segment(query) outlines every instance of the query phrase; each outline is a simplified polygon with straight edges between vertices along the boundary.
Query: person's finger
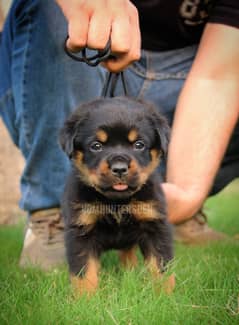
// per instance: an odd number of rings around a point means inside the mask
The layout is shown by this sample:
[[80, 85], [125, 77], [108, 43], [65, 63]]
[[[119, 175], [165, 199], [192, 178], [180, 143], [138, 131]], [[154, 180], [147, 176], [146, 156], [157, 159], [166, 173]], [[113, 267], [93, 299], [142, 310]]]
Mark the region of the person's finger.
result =
[[76, 16], [72, 17], [69, 21], [68, 32], [68, 36], [67, 45], [66, 43], [67, 48], [73, 52], [77, 52], [83, 48], [87, 45], [88, 34], [89, 22], [89, 17], [86, 13], [82, 12], [78, 12]]
[[139, 56], [132, 56], [128, 53], [126, 54], [124, 54], [116, 56], [105, 61], [101, 63], [106, 69], [112, 72], [119, 72], [123, 70], [128, 67], [131, 63], [139, 59], [141, 57]]
[[[114, 59], [110, 59], [106, 61], [103, 63], [104, 67], [113, 72], [117, 72], [122, 70], [124, 69], [133, 62], [139, 60], [140, 57], [141, 43], [140, 31], [138, 15], [137, 10], [132, 5], [130, 19], [129, 21], [130, 23], [129, 31], [130, 29], [130, 38], [129, 42], [130, 44], [130, 48], [127, 52], [126, 50], [127, 50], [126, 46], [125, 48], [121, 47], [121, 49], [118, 48], [119, 53], [118, 51], [117, 53], [117, 47], [112, 48], [114, 53], [115, 51], [115, 57]], [[113, 40], [113, 35], [112, 38]], [[126, 51], [125, 53], [123, 52]]]
[[121, 15], [117, 15], [112, 22], [111, 39], [111, 47], [112, 53], [120, 54], [121, 53], [123, 54], [128, 53], [131, 47], [130, 40], [131, 42], [131, 34], [129, 17]]
[[133, 6], [131, 4], [130, 26], [132, 30], [133, 30], [131, 40], [131, 50], [130, 54], [132, 58], [133, 61], [139, 60], [141, 52], [141, 35], [139, 22], [139, 18], [137, 9]]
[[87, 46], [88, 48], [97, 49], [99, 50], [104, 49], [107, 43], [110, 38], [111, 26], [111, 19], [104, 10], [100, 10], [100, 11], [95, 12], [92, 16], [90, 20], [88, 33], [87, 40]]

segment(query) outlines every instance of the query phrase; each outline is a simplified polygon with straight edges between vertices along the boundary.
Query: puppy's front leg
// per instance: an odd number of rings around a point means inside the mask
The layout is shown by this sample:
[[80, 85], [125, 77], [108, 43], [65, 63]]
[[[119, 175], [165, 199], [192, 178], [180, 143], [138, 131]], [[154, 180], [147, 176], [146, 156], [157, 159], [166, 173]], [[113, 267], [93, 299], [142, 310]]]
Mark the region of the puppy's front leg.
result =
[[73, 227], [67, 230], [66, 229], [65, 239], [67, 258], [70, 274], [71, 282], [75, 290], [76, 294], [81, 295], [85, 293], [88, 294], [94, 293], [98, 286], [99, 257], [98, 253], [91, 248], [94, 247], [92, 240], [88, 235], [84, 235], [81, 227]]
[[163, 290], [167, 293], [171, 293], [173, 291], [175, 284], [175, 279], [173, 274], [167, 278], [163, 278], [163, 273], [167, 264], [173, 257], [172, 242], [172, 238], [170, 228], [166, 220], [155, 220], [157, 221], [147, 222], [144, 225], [145, 230], [144, 235], [139, 243], [139, 246], [144, 257], [147, 266], [149, 270], [152, 275], [154, 280], [162, 280], [162, 286]]

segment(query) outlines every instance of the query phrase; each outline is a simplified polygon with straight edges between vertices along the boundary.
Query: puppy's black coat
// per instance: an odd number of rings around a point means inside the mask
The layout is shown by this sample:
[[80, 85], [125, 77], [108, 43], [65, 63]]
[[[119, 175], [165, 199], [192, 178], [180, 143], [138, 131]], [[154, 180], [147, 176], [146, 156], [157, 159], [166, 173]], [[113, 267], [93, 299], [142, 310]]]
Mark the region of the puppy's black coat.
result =
[[173, 257], [171, 231], [166, 217], [165, 200], [160, 185], [160, 178], [156, 170], [161, 156], [166, 154], [169, 134], [169, 129], [166, 121], [155, 109], [152, 105], [145, 102], [123, 97], [98, 99], [82, 106], [66, 121], [60, 135], [61, 146], [73, 162], [73, 168], [66, 185], [62, 208], [65, 224], [65, 241], [68, 261], [73, 283], [81, 291], [91, 291], [96, 288], [99, 259], [102, 252], [111, 249], [121, 250], [122, 261], [127, 264], [134, 261], [135, 257], [133, 251], [134, 247], [138, 245], [146, 261], [153, 273], [162, 272], [166, 263]]

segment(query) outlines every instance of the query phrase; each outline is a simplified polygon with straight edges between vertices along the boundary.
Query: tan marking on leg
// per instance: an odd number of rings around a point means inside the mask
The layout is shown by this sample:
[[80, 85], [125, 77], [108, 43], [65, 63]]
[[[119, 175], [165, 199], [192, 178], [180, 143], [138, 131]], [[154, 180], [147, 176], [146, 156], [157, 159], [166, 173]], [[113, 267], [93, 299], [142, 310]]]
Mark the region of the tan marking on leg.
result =
[[128, 138], [129, 142], [133, 143], [134, 142], [136, 141], [138, 137], [138, 133], [136, 129], [132, 129], [128, 134]]
[[162, 288], [165, 293], [170, 294], [173, 292], [176, 284], [175, 274], [171, 274], [170, 276], [165, 275], [164, 277], [163, 275], [163, 279]]
[[107, 142], [108, 138], [108, 136], [107, 132], [101, 129], [99, 129], [96, 133], [97, 140], [98, 140], [103, 143]]
[[154, 280], [154, 284], [156, 291], [164, 290], [163, 291], [167, 294], [171, 294], [173, 291], [175, 287], [176, 282], [175, 280], [175, 276], [176, 275], [172, 274], [169, 276], [166, 275], [168, 274], [163, 274], [161, 271], [159, 266], [158, 265], [156, 257], [152, 256], [151, 256], [146, 259], [145, 260], [146, 265], [148, 268], [152, 276], [153, 282]]
[[130, 269], [136, 266], [138, 261], [136, 253], [136, 247], [132, 247], [131, 249], [125, 250], [121, 250], [119, 253], [119, 257], [122, 264], [125, 268], [130, 268]]
[[154, 279], [161, 279], [162, 275], [161, 271], [160, 270], [159, 266], [157, 262], [157, 260], [155, 256], [150, 256], [145, 259], [145, 263], [150, 272]]
[[98, 286], [98, 280], [99, 262], [98, 260], [92, 257], [88, 260], [86, 267], [86, 271], [84, 277], [80, 277], [75, 275], [71, 275], [71, 282], [76, 294], [79, 295], [85, 294], [85, 293], [89, 295], [95, 292]]

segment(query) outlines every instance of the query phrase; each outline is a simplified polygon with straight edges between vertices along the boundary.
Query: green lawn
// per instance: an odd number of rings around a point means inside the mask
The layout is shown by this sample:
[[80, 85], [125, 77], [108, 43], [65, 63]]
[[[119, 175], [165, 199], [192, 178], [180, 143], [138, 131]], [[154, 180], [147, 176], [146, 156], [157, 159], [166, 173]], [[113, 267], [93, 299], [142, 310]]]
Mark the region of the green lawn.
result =
[[[75, 300], [70, 288], [66, 268], [56, 272], [46, 274], [34, 269], [23, 271], [17, 265], [22, 243], [23, 224], [15, 226], [3, 227], [0, 230], [0, 325], [5, 324], [17, 325], [38, 324], [124, 324], [131, 325], [138, 324], [143, 325], [160, 324], [239, 324], [239, 240], [201, 247], [187, 247], [179, 245], [175, 245], [175, 261], [172, 268], [176, 275], [177, 283], [174, 293], [170, 296], [155, 291], [141, 262], [135, 270], [126, 272], [119, 267], [116, 254], [112, 253], [104, 255], [102, 262], [102, 270], [100, 276], [100, 288], [94, 297], [89, 299], [85, 297]], [[234, 187], [207, 201], [206, 208], [209, 218], [210, 225], [219, 230], [226, 232], [232, 236], [239, 233], [239, 190]]]

